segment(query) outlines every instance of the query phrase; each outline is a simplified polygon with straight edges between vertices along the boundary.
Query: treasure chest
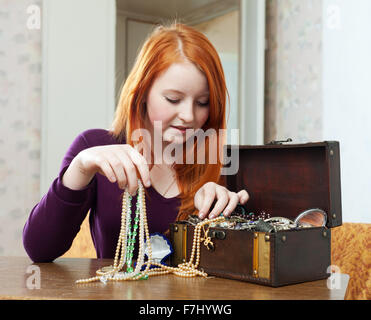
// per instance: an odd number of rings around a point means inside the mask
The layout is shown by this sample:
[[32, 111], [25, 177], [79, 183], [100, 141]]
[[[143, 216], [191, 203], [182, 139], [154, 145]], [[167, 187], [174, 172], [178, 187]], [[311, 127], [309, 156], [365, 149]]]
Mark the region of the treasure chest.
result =
[[[340, 150], [338, 141], [326, 141], [297, 144], [275, 142], [265, 145], [227, 146], [227, 156], [239, 164], [235, 174], [225, 175], [226, 187], [235, 192], [246, 189], [250, 197], [247, 203], [237, 207], [247, 218], [254, 215], [256, 220], [251, 220], [251, 225], [241, 223], [239, 228], [230, 227], [221, 224], [204, 225], [199, 233], [200, 243], [199, 262], [197, 268], [204, 271], [209, 275], [251, 282], [274, 287], [329, 278], [331, 261], [331, 228], [342, 225], [340, 171]], [[171, 265], [175, 266], [188, 261], [191, 257], [196, 224], [188, 221], [178, 221], [170, 226], [170, 238], [174, 251], [170, 258]], [[233, 159], [232, 155], [237, 149], [239, 153]], [[314, 222], [319, 216], [322, 222]]]

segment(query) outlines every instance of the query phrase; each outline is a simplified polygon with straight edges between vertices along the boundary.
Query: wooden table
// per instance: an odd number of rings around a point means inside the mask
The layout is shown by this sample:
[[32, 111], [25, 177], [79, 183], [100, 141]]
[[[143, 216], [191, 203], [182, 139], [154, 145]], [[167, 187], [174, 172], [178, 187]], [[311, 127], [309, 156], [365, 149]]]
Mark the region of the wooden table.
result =
[[149, 280], [104, 283], [100, 282], [85, 284], [75, 284], [75, 280], [94, 276], [97, 269], [112, 264], [113, 260], [105, 259], [90, 259], [60, 258], [51, 263], [33, 263], [28, 257], [0, 257], [0, 299], [80, 299], [87, 300], [96, 299], [133, 300], [185, 300], [189, 299], [198, 300], [293, 300], [297, 299], [306, 300], [340, 300], [344, 299], [349, 279], [349, 275], [341, 274], [340, 289], [328, 289], [326, 280], [322, 280], [276, 288], [263, 286], [240, 281], [217, 278], [183, 278], [172, 275], [155, 276], [148, 279]]

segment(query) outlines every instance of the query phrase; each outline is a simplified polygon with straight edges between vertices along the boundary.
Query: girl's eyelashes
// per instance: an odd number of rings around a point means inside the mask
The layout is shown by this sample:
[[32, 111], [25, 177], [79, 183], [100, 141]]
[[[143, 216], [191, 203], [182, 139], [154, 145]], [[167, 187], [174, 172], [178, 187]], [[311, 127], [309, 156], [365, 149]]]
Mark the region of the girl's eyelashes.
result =
[[181, 100], [177, 99], [171, 99], [167, 97], [165, 97], [167, 101], [169, 101], [171, 103], [175, 104], [179, 102]]
[[201, 106], [208, 106], [209, 105], [209, 101], [208, 101], [204, 103], [198, 102], [197, 103]]
[[[173, 104], [177, 104], [180, 100], [181, 99], [171, 99], [167, 97], [164, 98], [169, 102]], [[209, 101], [208, 101], [204, 103], [198, 101], [197, 104], [200, 106], [207, 106], [209, 105]]]

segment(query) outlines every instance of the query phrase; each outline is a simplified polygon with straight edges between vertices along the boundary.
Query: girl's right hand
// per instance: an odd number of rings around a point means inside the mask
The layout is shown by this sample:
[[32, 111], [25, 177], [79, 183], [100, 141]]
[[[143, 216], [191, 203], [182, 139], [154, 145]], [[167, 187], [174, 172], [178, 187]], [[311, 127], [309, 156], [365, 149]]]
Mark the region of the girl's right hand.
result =
[[93, 177], [97, 172], [107, 177], [109, 181], [113, 183], [117, 182], [118, 186], [122, 189], [127, 188], [130, 194], [134, 195], [138, 188], [138, 180], [137, 171], [145, 187], [151, 186], [149, 168], [145, 157], [129, 144], [120, 144], [115, 145], [97, 146], [82, 150], [74, 159], [76, 165], [80, 172], [87, 177]]

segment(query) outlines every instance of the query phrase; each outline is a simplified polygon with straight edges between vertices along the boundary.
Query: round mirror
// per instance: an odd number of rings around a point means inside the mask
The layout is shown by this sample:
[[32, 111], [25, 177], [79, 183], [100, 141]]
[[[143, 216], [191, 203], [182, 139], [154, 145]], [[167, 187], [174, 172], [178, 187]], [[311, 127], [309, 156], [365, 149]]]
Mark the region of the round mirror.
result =
[[298, 215], [294, 222], [297, 226], [308, 227], [317, 227], [326, 226], [327, 216], [326, 212], [321, 209], [317, 208], [313, 208], [315, 209], [310, 209], [304, 211]]

